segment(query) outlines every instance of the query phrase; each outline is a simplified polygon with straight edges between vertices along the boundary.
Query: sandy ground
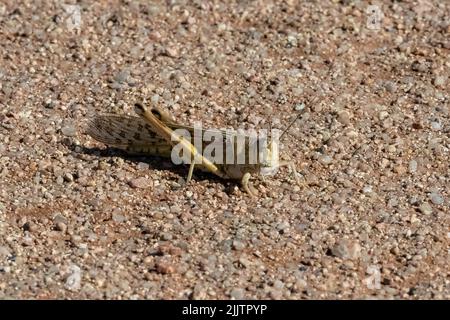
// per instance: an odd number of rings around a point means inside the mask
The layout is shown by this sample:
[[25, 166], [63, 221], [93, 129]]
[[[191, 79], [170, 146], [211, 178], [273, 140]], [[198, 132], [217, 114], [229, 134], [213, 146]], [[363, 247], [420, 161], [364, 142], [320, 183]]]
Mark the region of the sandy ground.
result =
[[[450, 4], [446, 1], [381, 1], [373, 8], [368, 1], [230, 1], [79, 1], [74, 7], [59, 1], [5, 1], [0, 6], [0, 298], [227, 299], [308, 299], [341, 298], [450, 299], [449, 262], [449, 130]], [[267, 180], [252, 179], [260, 197], [252, 199], [234, 183], [197, 171], [190, 185], [183, 185], [188, 169], [157, 157], [131, 156], [94, 141], [79, 128], [97, 113], [133, 114], [134, 101], [141, 99], [170, 111], [180, 123], [192, 124], [200, 120], [205, 127], [267, 128], [270, 122], [281, 130], [292, 120], [303, 102], [307, 109], [283, 141], [282, 157], [295, 162], [303, 187], [297, 186], [287, 168]]]

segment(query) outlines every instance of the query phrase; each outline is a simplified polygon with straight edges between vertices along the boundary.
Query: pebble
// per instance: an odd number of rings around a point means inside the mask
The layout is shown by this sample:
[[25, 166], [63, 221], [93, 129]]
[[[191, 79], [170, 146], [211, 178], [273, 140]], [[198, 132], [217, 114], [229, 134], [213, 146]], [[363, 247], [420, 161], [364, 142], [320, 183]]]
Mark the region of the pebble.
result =
[[61, 128], [61, 130], [62, 134], [69, 137], [73, 137], [75, 136], [77, 131], [76, 128], [72, 125], [67, 125]]
[[34, 222], [26, 222], [23, 226], [23, 230], [26, 231], [28, 231], [32, 233], [37, 231], [38, 227], [37, 226]]
[[75, 265], [71, 265], [69, 268], [70, 273], [65, 282], [65, 286], [68, 290], [75, 291], [79, 290], [81, 286], [81, 270], [79, 266]]
[[385, 88], [388, 92], [393, 93], [397, 91], [397, 85], [393, 82], [391, 81], [387, 81], [385, 84]]
[[356, 241], [352, 241], [344, 239], [345, 240], [340, 240], [331, 250], [332, 255], [339, 258], [344, 259], [356, 260], [357, 259], [361, 256], [361, 246]]
[[33, 246], [34, 244], [33, 238], [29, 236], [24, 236], [22, 240], [22, 245], [28, 247]]
[[[298, 97], [302, 96], [302, 95], [304, 91], [303, 86], [298, 86], [293, 88], [292, 87], [292, 92], [294, 96]], [[321, 112], [319, 111], [318, 111], [315, 109], [316, 112]]]
[[207, 295], [207, 292], [205, 287], [201, 284], [196, 284], [192, 293], [192, 299], [197, 300], [205, 300]]
[[244, 256], [242, 256], [239, 258], [239, 262], [243, 267], [248, 268], [252, 264], [250, 260], [246, 257]]
[[55, 229], [58, 231], [60, 231], [64, 233], [65, 233], [65, 232], [67, 229], [67, 225], [65, 223], [61, 222], [57, 222], [55, 225]]
[[149, 170], [149, 164], [147, 163], [139, 162], [137, 165], [137, 169], [140, 170]]
[[242, 242], [238, 240], [234, 240], [232, 245], [234, 250], [235, 250], [239, 251], [244, 249], [245, 248], [245, 244]]
[[222, 240], [221, 247], [222, 251], [226, 253], [231, 251], [232, 247], [232, 240], [224, 240], [223, 242]]
[[279, 232], [285, 231], [285, 230], [289, 228], [290, 225], [289, 222], [285, 221], [278, 223], [276, 227]]
[[426, 215], [428, 215], [432, 213], [433, 212], [432, 208], [429, 203], [426, 202], [422, 203], [419, 207], [420, 212], [421, 212]]
[[235, 299], [236, 300], [242, 300], [244, 298], [245, 290], [241, 288], [233, 288], [230, 293], [230, 297]]
[[299, 278], [301, 279], [297, 279], [294, 286], [295, 286], [295, 288], [298, 292], [303, 291], [306, 287], [307, 289], [307, 282], [303, 279]]
[[435, 192], [432, 192], [429, 196], [432, 203], [436, 205], [441, 205], [445, 202], [444, 201], [443, 197], [439, 194]]
[[135, 188], [139, 188], [143, 189], [147, 188], [151, 186], [151, 180], [148, 179], [144, 177], [140, 177], [130, 180], [129, 183], [130, 187]]
[[115, 81], [113, 82], [108, 86], [112, 89], [119, 90], [123, 88], [123, 84], [118, 83], [118, 82]]
[[283, 298], [283, 294], [282, 291], [278, 290], [272, 290], [271, 289], [270, 294], [271, 299], [277, 300], [281, 300]]
[[173, 239], [173, 235], [170, 233], [166, 232], [162, 232], [161, 234], [160, 232], [160, 239], [164, 241], [169, 241]]
[[0, 246], [0, 259], [3, 258], [10, 256], [10, 252], [8, 248], [4, 246]]
[[400, 175], [404, 175], [402, 174], [406, 173], [407, 168], [406, 170], [405, 166], [401, 165], [397, 165], [395, 166], [394, 167], [394, 172], [395, 172]]
[[57, 176], [56, 182], [58, 185], [62, 185], [64, 182], [64, 178], [61, 176]]
[[389, 113], [386, 111], [381, 111], [378, 116], [381, 121], [387, 118], [388, 116], [389, 118]]
[[164, 49], [164, 54], [168, 56], [169, 57], [174, 58], [178, 57], [179, 53], [178, 49], [174, 46], [169, 46]]
[[440, 131], [442, 128], [442, 127], [441, 123], [436, 121], [432, 121], [431, 124], [431, 128], [436, 131]]
[[66, 224], [68, 223], [66, 218], [62, 215], [59, 213], [58, 213], [53, 217], [53, 221], [55, 224], [59, 222]]
[[130, 75], [130, 71], [126, 69], [125, 69], [123, 70], [122, 70], [118, 73], [117, 74], [114, 79], [117, 83], [121, 84], [125, 83]]
[[283, 282], [279, 280], [275, 280], [273, 284], [273, 288], [277, 290], [282, 290], [284, 287], [285, 286]]
[[345, 125], [349, 125], [351, 123], [350, 120], [350, 116], [348, 112], [346, 111], [341, 111], [338, 115], [338, 120], [341, 124]]
[[155, 262], [155, 268], [156, 272], [163, 274], [172, 274], [176, 272], [176, 266], [171, 263], [167, 261], [160, 261], [162, 260]]
[[70, 173], [65, 173], [63, 177], [66, 182], [70, 182], [74, 181], [74, 178], [72, 174]]
[[70, 242], [71, 240], [72, 245], [75, 245], [73, 246], [78, 247], [81, 242], [82, 239], [81, 238], [79, 235], [71, 235]]
[[411, 160], [409, 163], [409, 172], [411, 173], [415, 173], [417, 170], [418, 164], [416, 160]]
[[445, 76], [436, 76], [433, 81], [433, 84], [437, 87], [444, 87], [447, 79], [446, 78]]
[[426, 64], [422, 62], [418, 61], [415, 61], [412, 65], [412, 70], [415, 71], [425, 73], [428, 71], [428, 68]]
[[143, 259], [143, 263], [148, 266], [154, 267], [154, 256], [148, 256]]
[[112, 220], [117, 223], [121, 223], [125, 221], [126, 220], [125, 216], [122, 215], [118, 213], [113, 212], [112, 215]]
[[333, 159], [331, 156], [327, 155], [321, 155], [319, 158], [320, 163], [325, 164], [323, 165], [328, 165], [332, 163]]
[[160, 96], [158, 94], [154, 94], [151, 98], [151, 102], [153, 105], [157, 105], [160, 99]]
[[287, 46], [290, 47], [296, 47], [297, 45], [297, 38], [293, 35], [288, 35], [287, 38]]
[[53, 109], [55, 106], [55, 102], [51, 99], [46, 99], [44, 103], [44, 107], [49, 109]]
[[182, 212], [182, 208], [181, 207], [177, 205], [174, 205], [170, 207], [170, 212], [174, 214], [180, 214], [178, 213]]

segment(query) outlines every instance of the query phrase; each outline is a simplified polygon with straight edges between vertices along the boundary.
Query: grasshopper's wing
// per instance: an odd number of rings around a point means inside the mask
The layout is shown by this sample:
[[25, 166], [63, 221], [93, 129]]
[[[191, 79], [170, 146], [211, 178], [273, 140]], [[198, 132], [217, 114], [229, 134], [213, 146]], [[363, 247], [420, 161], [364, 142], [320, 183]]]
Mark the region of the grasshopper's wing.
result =
[[85, 132], [94, 139], [109, 146], [115, 147], [132, 153], [156, 155], [170, 157], [171, 150], [171, 146], [154, 132], [148, 123], [144, 120], [138, 117], [115, 115], [97, 115], [93, 118], [89, 119]]

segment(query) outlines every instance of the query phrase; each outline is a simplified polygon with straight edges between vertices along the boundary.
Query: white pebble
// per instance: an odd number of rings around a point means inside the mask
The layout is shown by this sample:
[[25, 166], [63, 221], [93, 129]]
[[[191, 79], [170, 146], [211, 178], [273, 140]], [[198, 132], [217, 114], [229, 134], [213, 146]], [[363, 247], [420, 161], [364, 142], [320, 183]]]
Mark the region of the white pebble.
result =
[[430, 198], [432, 203], [438, 205], [440, 205], [444, 203], [444, 200], [442, 196], [437, 193], [434, 192], [430, 194]]
[[69, 290], [73, 291], [78, 290], [81, 286], [81, 269], [76, 265], [72, 265], [69, 267], [70, 273], [70, 274], [67, 278], [65, 283], [65, 287]]
[[417, 167], [418, 165], [416, 160], [411, 160], [409, 163], [409, 172], [411, 173], [415, 173], [417, 171]]

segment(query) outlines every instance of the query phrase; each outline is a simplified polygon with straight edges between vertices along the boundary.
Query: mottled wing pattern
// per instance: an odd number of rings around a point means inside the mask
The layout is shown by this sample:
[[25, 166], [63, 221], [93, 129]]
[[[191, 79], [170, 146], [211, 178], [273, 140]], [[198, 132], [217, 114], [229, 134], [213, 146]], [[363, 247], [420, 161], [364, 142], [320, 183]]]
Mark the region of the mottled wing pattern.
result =
[[105, 144], [134, 153], [140, 153], [164, 156], [170, 156], [171, 146], [163, 139], [158, 136], [144, 120], [138, 117], [119, 115], [98, 115], [89, 120], [86, 133], [96, 140]]

